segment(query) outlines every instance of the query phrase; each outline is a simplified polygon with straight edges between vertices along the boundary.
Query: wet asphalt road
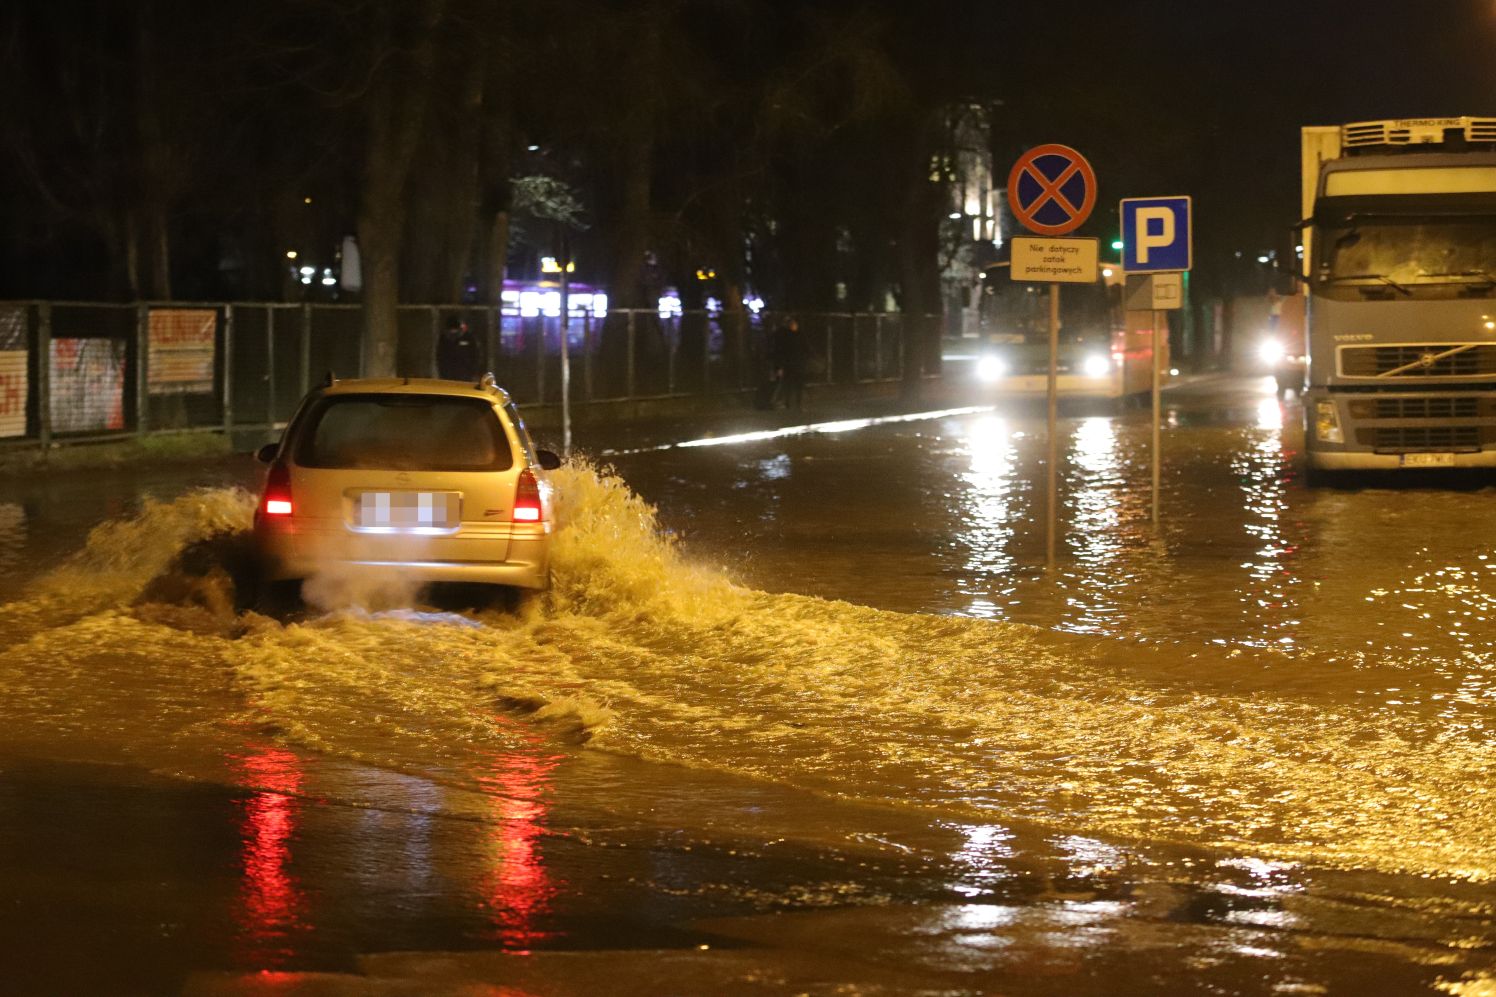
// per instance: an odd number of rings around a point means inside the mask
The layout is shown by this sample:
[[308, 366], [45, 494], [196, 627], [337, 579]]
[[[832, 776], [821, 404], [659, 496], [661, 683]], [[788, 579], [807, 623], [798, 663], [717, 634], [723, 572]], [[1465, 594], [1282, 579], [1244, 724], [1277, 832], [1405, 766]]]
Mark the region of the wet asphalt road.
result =
[[1489, 619], [1496, 606], [1488, 478], [1362, 479], [1314, 490], [1301, 480], [1299, 410], [1260, 379], [1212, 378], [1170, 391], [1161, 533], [1150, 528], [1147, 413], [1070, 413], [1063, 422], [1060, 565], [1044, 570], [1042, 413], [1025, 405], [720, 443], [688, 428], [583, 434], [580, 448], [617, 472], [568, 471], [577, 542], [564, 553], [555, 600], [514, 610], [446, 601], [331, 614], [288, 625], [235, 615], [219, 578], [172, 563], [185, 543], [242, 520], [250, 462], [13, 480], [0, 484], [0, 690], [0, 946], [16, 992], [225, 993], [598, 993], [1486, 993], [1496, 985], [1496, 813], [1488, 788], [1496, 715]]

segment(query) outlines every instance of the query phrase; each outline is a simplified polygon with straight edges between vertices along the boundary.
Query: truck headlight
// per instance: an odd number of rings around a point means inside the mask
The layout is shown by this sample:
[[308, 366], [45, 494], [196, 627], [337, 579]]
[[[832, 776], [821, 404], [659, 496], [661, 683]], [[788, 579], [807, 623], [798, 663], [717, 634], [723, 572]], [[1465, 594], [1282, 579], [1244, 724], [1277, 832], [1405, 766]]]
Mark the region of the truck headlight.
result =
[[1261, 361], [1268, 365], [1277, 365], [1285, 356], [1285, 349], [1282, 343], [1276, 339], [1264, 339], [1260, 344], [1258, 350]]
[[1105, 377], [1111, 373], [1111, 363], [1104, 355], [1094, 354], [1085, 357], [1082, 362], [1081, 369], [1084, 376], [1094, 378]]
[[1344, 443], [1342, 430], [1339, 422], [1337, 409], [1334, 401], [1318, 401], [1315, 408], [1316, 418], [1316, 438], [1321, 441], [1335, 443]]
[[988, 354], [980, 357], [976, 366], [976, 375], [979, 380], [985, 382], [991, 382], [999, 380], [1007, 374], [1007, 364], [1000, 356]]

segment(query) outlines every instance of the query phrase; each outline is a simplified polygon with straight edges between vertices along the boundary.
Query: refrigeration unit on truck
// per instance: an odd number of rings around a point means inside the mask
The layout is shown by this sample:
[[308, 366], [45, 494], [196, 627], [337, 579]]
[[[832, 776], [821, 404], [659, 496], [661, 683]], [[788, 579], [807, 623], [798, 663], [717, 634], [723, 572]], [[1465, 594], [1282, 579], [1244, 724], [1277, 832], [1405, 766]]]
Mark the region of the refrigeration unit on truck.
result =
[[1307, 294], [1305, 399], [1306, 453], [1311, 475], [1338, 470], [1431, 467], [1496, 467], [1496, 116], [1373, 121], [1302, 129], [1304, 227], [1302, 276]]

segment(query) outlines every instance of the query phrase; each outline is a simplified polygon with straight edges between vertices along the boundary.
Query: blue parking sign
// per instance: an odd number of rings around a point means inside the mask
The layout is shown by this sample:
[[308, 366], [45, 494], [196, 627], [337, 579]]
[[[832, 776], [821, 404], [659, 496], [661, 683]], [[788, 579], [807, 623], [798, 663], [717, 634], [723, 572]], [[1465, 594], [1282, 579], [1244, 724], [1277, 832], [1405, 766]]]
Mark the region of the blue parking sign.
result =
[[1123, 244], [1123, 270], [1127, 273], [1160, 273], [1189, 271], [1192, 263], [1191, 200], [1189, 196], [1125, 198], [1120, 203], [1121, 232]]

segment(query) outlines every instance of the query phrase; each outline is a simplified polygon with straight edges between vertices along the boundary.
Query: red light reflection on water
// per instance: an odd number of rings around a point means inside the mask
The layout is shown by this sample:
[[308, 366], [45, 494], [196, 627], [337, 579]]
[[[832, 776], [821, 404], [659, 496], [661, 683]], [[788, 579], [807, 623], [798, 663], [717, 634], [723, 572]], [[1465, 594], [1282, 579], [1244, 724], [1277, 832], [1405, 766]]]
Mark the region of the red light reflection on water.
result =
[[239, 778], [257, 790], [241, 802], [241, 858], [242, 880], [236, 912], [240, 953], [243, 960], [258, 966], [281, 966], [294, 955], [293, 935], [304, 927], [305, 896], [290, 869], [291, 844], [300, 807], [298, 794], [302, 779], [299, 759], [291, 752], [277, 748], [267, 748], [233, 759]]
[[540, 843], [549, 809], [548, 800], [552, 773], [559, 759], [555, 757], [517, 753], [497, 758], [493, 773], [478, 780], [488, 797], [488, 808], [494, 820], [485, 851], [493, 858], [481, 885], [482, 901], [492, 921], [492, 937], [508, 949], [522, 950], [554, 934], [536, 929], [535, 922], [550, 911], [550, 902], [559, 889], [545, 868]]

